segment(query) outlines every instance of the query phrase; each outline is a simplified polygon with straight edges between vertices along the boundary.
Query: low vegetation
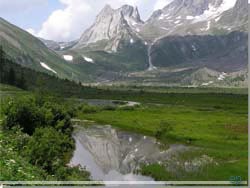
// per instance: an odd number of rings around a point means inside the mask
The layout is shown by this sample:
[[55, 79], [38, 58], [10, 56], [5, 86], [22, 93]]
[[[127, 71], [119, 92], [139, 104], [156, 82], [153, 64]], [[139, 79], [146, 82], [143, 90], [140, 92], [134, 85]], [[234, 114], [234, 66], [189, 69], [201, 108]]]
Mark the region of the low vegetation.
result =
[[220, 180], [229, 181], [230, 176], [240, 176], [243, 180], [247, 180], [247, 164], [248, 152], [247, 143], [248, 133], [247, 95], [237, 94], [223, 94], [213, 93], [208, 94], [200, 93], [178, 94], [145, 93], [140, 95], [128, 96], [125, 98], [142, 102], [140, 106], [132, 107], [129, 111], [119, 107], [112, 111], [101, 108], [91, 113], [79, 111], [77, 115], [80, 119], [92, 120], [102, 124], [110, 124], [118, 128], [125, 130], [155, 137], [167, 145], [179, 143], [197, 148], [203, 152], [193, 154], [188, 158], [183, 156], [179, 159], [184, 162], [189, 162], [195, 157], [204, 155], [208, 156], [218, 163], [218, 166], [214, 164], [208, 165], [199, 173], [188, 173], [183, 171], [182, 175], [177, 177], [166, 170], [166, 168], [158, 164], [151, 164], [142, 168], [142, 173], [153, 177], [157, 180]]
[[[30, 179], [41, 180], [51, 179], [58, 180], [89, 180], [89, 173], [78, 167], [68, 167], [74, 148], [74, 139], [71, 137], [73, 129], [70, 119], [73, 117], [73, 110], [66, 105], [62, 105], [54, 102], [53, 98], [32, 95], [18, 98], [14, 100], [12, 99], [7, 100], [1, 105], [4, 116], [1, 127], [1, 146], [2, 152], [7, 154], [7, 156], [11, 158], [6, 160], [6, 155], [0, 155], [0, 165], [3, 176], [0, 180], [32, 180]], [[6, 162], [8, 163], [10, 168], [4, 168]], [[15, 172], [19, 169], [24, 175]], [[4, 142], [8, 144], [3, 144]]]

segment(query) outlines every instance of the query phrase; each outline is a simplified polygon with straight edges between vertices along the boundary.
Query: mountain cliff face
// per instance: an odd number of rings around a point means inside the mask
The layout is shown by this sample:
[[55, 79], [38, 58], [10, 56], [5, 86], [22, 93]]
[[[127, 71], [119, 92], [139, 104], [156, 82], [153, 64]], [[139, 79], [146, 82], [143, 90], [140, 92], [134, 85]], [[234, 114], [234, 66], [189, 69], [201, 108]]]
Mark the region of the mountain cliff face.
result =
[[231, 71], [238, 71], [245, 68], [247, 65], [247, 52], [248, 48], [247, 43], [247, 34], [242, 32], [233, 32], [227, 35], [217, 36], [206, 35], [198, 36], [197, 35], [191, 36], [168, 36], [157, 41], [152, 47], [151, 54], [153, 63], [156, 67], [160, 67], [179, 66], [182, 64], [191, 64], [194, 66], [205, 66], [217, 70], [230, 72]]
[[93, 43], [101, 42], [105, 43], [103, 47], [106, 51], [117, 51], [121, 45], [122, 41], [128, 41], [132, 43], [139, 39], [134, 28], [138, 25], [144, 24], [141, 20], [138, 9], [128, 5], [125, 5], [118, 9], [114, 10], [107, 4], [97, 17], [95, 22], [89, 29], [84, 32], [76, 46], [73, 48], [82, 48], [87, 46]]
[[238, 30], [243, 31], [247, 31], [247, 17], [248, 13], [246, 0], [175, 0], [161, 10], [155, 11], [149, 19], [143, 26], [141, 29], [141, 35], [149, 40], [154, 40], [160, 37], [172, 35], [196, 35], [211, 34], [215, 35], [220, 34], [225, 34], [234, 31]]

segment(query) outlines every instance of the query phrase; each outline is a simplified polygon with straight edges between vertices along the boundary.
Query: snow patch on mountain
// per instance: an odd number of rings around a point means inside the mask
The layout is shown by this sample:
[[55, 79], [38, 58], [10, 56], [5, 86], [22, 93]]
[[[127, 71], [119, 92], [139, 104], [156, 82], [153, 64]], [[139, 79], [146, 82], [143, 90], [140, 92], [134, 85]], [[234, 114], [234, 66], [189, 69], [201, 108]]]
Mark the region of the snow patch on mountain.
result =
[[73, 56], [69, 55], [63, 55], [63, 58], [67, 61], [73, 61]]
[[221, 16], [217, 16], [219, 17], [215, 18], [215, 22], [218, 22], [221, 18]]
[[173, 23], [178, 24], [180, 23], [180, 20], [178, 20]]
[[165, 27], [159, 27], [162, 29], [168, 31], [169, 29]]
[[203, 86], [207, 86], [210, 85], [214, 83], [213, 81], [208, 81], [210, 82], [200, 84]]
[[186, 19], [189, 20], [190, 20], [194, 19], [194, 16], [186, 16]]
[[44, 62], [40, 62], [40, 65], [44, 68], [56, 74], [57, 74], [57, 72], [51, 68], [45, 63]]
[[227, 74], [224, 72], [223, 72], [219, 75], [218, 80], [220, 80], [221, 81], [225, 79]]
[[234, 7], [237, 1], [238, 0], [223, 0], [223, 1], [219, 7], [214, 7], [213, 5], [209, 4], [209, 6], [208, 10], [205, 10], [203, 14], [198, 16], [195, 16], [195, 20], [192, 22], [194, 23], [202, 21], [206, 21], [206, 20], [214, 18], [220, 15], [224, 12]]
[[90, 63], [94, 63], [94, 60], [91, 58], [85, 56], [81, 56], [85, 59], [84, 60]]
[[209, 21], [208, 20], [207, 25], [206, 31], [208, 31], [209, 30], [211, 25], [211, 21]]
[[193, 51], [197, 51], [197, 47], [196, 49], [195, 45], [192, 45], [192, 49]]

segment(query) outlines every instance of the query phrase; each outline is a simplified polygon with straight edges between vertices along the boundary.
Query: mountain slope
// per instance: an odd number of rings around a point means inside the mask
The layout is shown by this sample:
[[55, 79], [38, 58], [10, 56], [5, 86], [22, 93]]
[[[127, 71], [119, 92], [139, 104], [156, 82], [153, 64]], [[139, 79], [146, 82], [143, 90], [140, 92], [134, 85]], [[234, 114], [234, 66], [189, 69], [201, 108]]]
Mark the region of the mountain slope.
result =
[[247, 34], [242, 32], [233, 32], [227, 35], [219, 36], [204, 35], [200, 36], [170, 36], [163, 38], [159, 40], [153, 45], [150, 53], [152, 57], [152, 62], [154, 66], [159, 67], [184, 66], [197, 66], [201, 67], [204, 66], [220, 71], [225, 71], [229, 72], [238, 71], [247, 68], [247, 51], [248, 47], [247, 40]]
[[64, 42], [57, 42], [52, 40], [48, 40], [40, 38], [39, 39], [50, 49], [56, 51], [64, 50], [70, 48], [76, 44], [77, 42], [78, 41]]
[[53, 51], [49, 49], [38, 39], [27, 32], [11, 24], [4, 20], [5, 19], [0, 18], [0, 39], [1, 45], [8, 56], [12, 58], [17, 63], [35, 70], [45, 72], [62, 78], [66, 78], [71, 79], [73, 74], [78, 80], [83, 80], [87, 78], [83, 75], [76, 69], [61, 58], [58, 54]]
[[246, 0], [179, 0], [174, 0], [174, 1], [162, 9], [155, 11], [146, 23], [145, 23], [141, 29], [141, 34], [145, 38], [149, 40], [153, 40], [160, 37], [172, 35], [194, 35], [211, 34], [215, 35], [220, 34], [226, 34], [233, 31], [247, 31], [248, 19], [248, 12], [247, 7], [248, 5]]

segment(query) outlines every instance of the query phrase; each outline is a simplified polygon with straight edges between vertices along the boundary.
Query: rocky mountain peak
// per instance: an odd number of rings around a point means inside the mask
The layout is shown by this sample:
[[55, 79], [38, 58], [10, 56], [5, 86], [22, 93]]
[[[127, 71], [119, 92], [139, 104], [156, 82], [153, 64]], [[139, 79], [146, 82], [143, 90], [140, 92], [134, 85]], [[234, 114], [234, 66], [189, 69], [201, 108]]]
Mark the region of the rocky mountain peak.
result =
[[[133, 34], [133, 29], [139, 25], [143, 23], [140, 18], [140, 16], [137, 7], [135, 7], [128, 5], [124, 5], [121, 7], [117, 9], [112, 9], [110, 5], [106, 5], [101, 11], [97, 17], [95, 23], [88, 29], [84, 32], [80, 39], [78, 43], [75, 47], [78, 48], [84, 47], [92, 43], [96, 43], [96, 42], [108, 40], [110, 44], [111, 42], [115, 40], [116, 45], [115, 46], [118, 47], [119, 41], [120, 39], [124, 38], [128, 38], [130, 39]], [[112, 45], [108, 44], [108, 46], [113, 46], [115, 45]], [[112, 48], [112, 50], [117, 50], [114, 48]]]
[[125, 18], [132, 18], [139, 22], [142, 22], [140, 16], [139, 12], [137, 7], [129, 6], [131, 5], [124, 5], [119, 9], [117, 10], [122, 12], [121, 13], [124, 15]]
[[[148, 40], [155, 40], [163, 36], [172, 35], [200, 35], [205, 34], [226, 33], [235, 30], [239, 30], [240, 26], [244, 31], [246, 20], [241, 18], [248, 12], [241, 8], [237, 8], [237, 6], [242, 7], [243, 1], [248, 2], [245, 0], [174, 0], [162, 9], [155, 11], [149, 19], [143, 26], [140, 33], [142, 36]], [[237, 9], [238, 10], [231, 13], [233, 9]], [[232, 21], [229, 20], [235, 20], [232, 27]], [[247, 7], [246, 5], [243, 6]]]
[[248, 9], [248, 2], [245, 0], [237, 0], [237, 1], [234, 8], [238, 10], [243, 9]]
[[114, 11], [111, 6], [107, 4], [108, 5], [104, 5], [106, 6], [101, 10], [96, 19], [96, 22], [99, 22], [106, 17], [112, 15]]
[[170, 13], [173, 15], [177, 14], [193, 16], [197, 16], [202, 15], [205, 11], [209, 11], [211, 9], [215, 9], [221, 6], [226, 0], [174, 0], [174, 1], [162, 9], [162, 11], [166, 13]]

